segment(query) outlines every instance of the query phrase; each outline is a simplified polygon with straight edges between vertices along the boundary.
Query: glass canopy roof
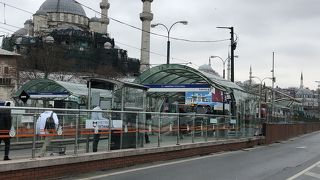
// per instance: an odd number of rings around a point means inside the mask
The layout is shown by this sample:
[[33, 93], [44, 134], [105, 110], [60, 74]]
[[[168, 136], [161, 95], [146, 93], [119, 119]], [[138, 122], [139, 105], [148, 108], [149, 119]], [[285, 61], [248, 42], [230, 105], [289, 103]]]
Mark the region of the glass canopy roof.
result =
[[[145, 71], [137, 78], [136, 77], [135, 83], [146, 85], [157, 84], [196, 84], [203, 83], [208, 84], [213, 87], [227, 92], [232, 92], [235, 90], [244, 91], [241, 87], [234, 83], [230, 81], [226, 80], [222, 78], [217, 75], [198, 70], [184, 65], [176, 64], [164, 64], [159, 66], [154, 67]], [[169, 95], [168, 93], [156, 93], [156, 96]]]
[[[41, 98], [45, 97], [55, 99], [53, 98], [74, 96], [76, 97], [87, 96], [88, 94], [88, 89], [86, 85], [87, 84], [80, 84], [68, 82], [58, 81], [47, 79], [34, 79], [36, 80], [31, 80], [23, 85], [13, 96], [15, 98], [19, 97], [23, 90], [24, 91], [30, 95], [32, 95], [37, 98], [32, 98], [34, 99]], [[92, 89], [92, 92], [100, 92], [100, 95], [104, 97], [111, 97], [111, 95], [110, 91], [98, 89]]]

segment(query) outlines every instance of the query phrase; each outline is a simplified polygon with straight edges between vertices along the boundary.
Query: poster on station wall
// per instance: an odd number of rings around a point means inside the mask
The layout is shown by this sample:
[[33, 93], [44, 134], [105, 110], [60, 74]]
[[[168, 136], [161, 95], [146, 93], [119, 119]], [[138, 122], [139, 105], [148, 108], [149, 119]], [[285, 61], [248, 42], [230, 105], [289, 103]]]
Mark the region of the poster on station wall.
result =
[[223, 97], [222, 93], [219, 89], [211, 88], [211, 90], [209, 91], [200, 91], [186, 92], [185, 95], [185, 104], [198, 104], [204, 102], [223, 102]]

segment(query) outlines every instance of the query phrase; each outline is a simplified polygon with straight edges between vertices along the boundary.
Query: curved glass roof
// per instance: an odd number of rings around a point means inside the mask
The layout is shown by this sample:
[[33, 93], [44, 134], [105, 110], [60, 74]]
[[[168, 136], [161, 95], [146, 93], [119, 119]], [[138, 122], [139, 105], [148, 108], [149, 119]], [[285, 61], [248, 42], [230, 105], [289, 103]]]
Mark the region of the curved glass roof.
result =
[[[81, 97], [82, 96], [87, 96], [88, 94], [88, 89], [86, 85], [87, 84], [80, 84], [68, 82], [49, 80], [51, 79], [34, 79], [36, 80], [31, 80], [26, 83], [20, 88], [18, 90], [13, 96], [15, 98], [19, 97], [19, 96], [22, 92], [23, 91], [27, 92], [30, 95], [34, 95], [36, 94], [38, 98], [42, 95], [52, 95], [51, 98], [55, 98], [54, 94], [55, 95], [59, 96], [60, 95]], [[111, 97], [111, 93], [110, 92], [106, 90], [96, 89], [92, 89], [92, 92], [100, 92], [100, 95], [106, 97]]]
[[37, 12], [60, 12], [74, 14], [80, 15], [82, 16], [86, 16], [86, 14], [84, 10], [81, 5], [74, 0], [46, 0], [41, 6]]
[[223, 91], [232, 92], [233, 90], [237, 90], [244, 91], [241, 87], [234, 83], [230, 81], [224, 79], [217, 75], [198, 70], [184, 65], [176, 64], [164, 64], [159, 66], [154, 67], [143, 72], [139, 77], [135, 79], [135, 83], [139, 83], [144, 85], [153, 84], [193, 84], [206, 83], [214, 87]]

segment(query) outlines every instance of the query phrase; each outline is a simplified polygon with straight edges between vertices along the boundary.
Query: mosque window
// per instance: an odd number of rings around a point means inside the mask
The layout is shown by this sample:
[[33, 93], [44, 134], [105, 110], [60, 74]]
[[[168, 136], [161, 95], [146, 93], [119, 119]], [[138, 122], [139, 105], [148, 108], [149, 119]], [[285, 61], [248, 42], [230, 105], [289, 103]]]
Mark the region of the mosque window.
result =
[[11, 78], [0, 78], [0, 85], [11, 85]]
[[60, 21], [60, 14], [58, 12], [56, 15], [56, 21]]
[[75, 15], [71, 15], [71, 19], [72, 23], [75, 23]]
[[4, 74], [9, 74], [9, 67], [4, 67]]
[[83, 17], [80, 17], [79, 20], [79, 24], [83, 24]]
[[60, 20], [58, 21], [64, 21], [64, 13], [60, 13]]
[[49, 14], [48, 16], [48, 20], [51, 21], [53, 20], [53, 18], [52, 14]]
[[54, 13], [55, 14], [51, 14], [51, 17], [52, 21], [56, 21], [56, 14]]
[[64, 20], [62, 20], [68, 22], [68, 14], [64, 14], [63, 12]]
[[68, 19], [66, 20], [71, 23], [72, 21], [72, 16], [73, 15], [69, 14], [67, 16]]
[[79, 16], [78, 15], [74, 15], [75, 17], [75, 23], [79, 23]]

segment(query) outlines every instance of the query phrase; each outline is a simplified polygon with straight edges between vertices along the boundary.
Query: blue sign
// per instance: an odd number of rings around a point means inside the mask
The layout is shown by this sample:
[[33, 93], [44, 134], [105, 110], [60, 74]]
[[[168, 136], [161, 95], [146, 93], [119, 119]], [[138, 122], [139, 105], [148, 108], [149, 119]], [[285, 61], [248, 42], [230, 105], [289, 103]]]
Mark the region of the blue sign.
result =
[[153, 84], [149, 85], [143, 85], [149, 87], [149, 92], [185, 92], [202, 91], [210, 91], [211, 89], [209, 85], [207, 84], [165, 84], [161, 85], [157, 84]]

